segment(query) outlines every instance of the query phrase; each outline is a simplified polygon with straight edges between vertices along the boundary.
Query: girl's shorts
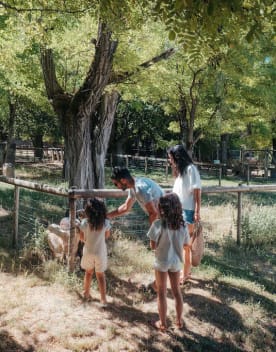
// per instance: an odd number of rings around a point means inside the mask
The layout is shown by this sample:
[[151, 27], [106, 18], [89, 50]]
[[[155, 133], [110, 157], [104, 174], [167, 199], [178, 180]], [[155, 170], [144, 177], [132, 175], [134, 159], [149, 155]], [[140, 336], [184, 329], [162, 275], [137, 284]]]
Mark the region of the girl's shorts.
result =
[[85, 270], [90, 270], [95, 269], [95, 272], [104, 272], [107, 268], [107, 258], [101, 258], [98, 256], [97, 256], [90, 254], [85, 254], [82, 256], [81, 263], [81, 267]]
[[182, 270], [183, 264], [183, 263], [179, 261], [175, 263], [169, 264], [171, 265], [166, 265], [162, 264], [157, 261], [155, 261], [154, 265], [154, 269], [161, 272], [177, 272], [181, 270]]
[[190, 210], [184, 209], [183, 212], [183, 217], [185, 222], [189, 224], [194, 224], [194, 216], [195, 212], [194, 210]]

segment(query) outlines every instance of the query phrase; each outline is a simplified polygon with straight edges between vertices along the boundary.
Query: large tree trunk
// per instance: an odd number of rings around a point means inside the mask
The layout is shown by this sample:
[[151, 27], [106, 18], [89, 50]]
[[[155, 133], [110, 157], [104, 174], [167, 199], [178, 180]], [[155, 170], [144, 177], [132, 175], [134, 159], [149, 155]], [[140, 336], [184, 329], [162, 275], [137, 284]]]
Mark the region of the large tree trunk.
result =
[[65, 147], [64, 159], [65, 163], [64, 168], [65, 179], [69, 181], [69, 187], [75, 186], [84, 189], [98, 188], [104, 186], [104, 163], [117, 104], [120, 95], [116, 92], [105, 94], [104, 90], [108, 84], [112, 84], [120, 83], [127, 79], [138, 70], [144, 69], [161, 60], [166, 59], [174, 53], [173, 49], [166, 50], [164, 53], [140, 65], [137, 70], [117, 75], [112, 71], [112, 66], [114, 54], [118, 43], [111, 39], [111, 33], [105, 24], [99, 23], [97, 40], [95, 44], [95, 50], [94, 59], [87, 74], [86, 78], [82, 86], [74, 96], [66, 93], [59, 84], [56, 77], [52, 51], [48, 48], [41, 51], [41, 62], [47, 94], [55, 111], [59, 117], [63, 128], [64, 141]]
[[41, 60], [46, 88], [49, 99], [51, 99], [52, 104], [62, 123], [65, 145], [65, 177], [69, 181], [69, 187], [76, 186], [77, 188], [88, 189], [103, 187], [104, 183], [104, 169], [103, 167], [111, 129], [116, 108], [116, 98], [119, 98], [115, 92], [108, 95], [103, 95], [104, 90], [108, 83], [112, 68], [113, 57], [117, 46], [117, 42], [111, 40], [111, 32], [108, 31], [105, 25], [101, 24], [99, 26], [97, 41], [95, 47], [95, 56], [83, 85], [74, 96], [67, 95], [57, 82], [54, 65], [52, 51], [48, 49], [42, 51]]

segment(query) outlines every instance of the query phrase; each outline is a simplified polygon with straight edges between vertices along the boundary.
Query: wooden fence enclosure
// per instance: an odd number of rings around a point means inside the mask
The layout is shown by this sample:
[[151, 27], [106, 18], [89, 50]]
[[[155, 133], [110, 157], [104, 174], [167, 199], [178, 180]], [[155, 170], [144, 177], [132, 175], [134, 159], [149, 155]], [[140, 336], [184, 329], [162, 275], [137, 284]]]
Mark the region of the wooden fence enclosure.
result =
[[[64, 189], [51, 187], [47, 185], [38, 184], [22, 180], [0, 176], [0, 182], [6, 183], [14, 186], [13, 229], [13, 242], [16, 248], [18, 248], [19, 231], [18, 230], [18, 223], [20, 208], [20, 189], [27, 189], [39, 192], [51, 194], [68, 199], [70, 223], [70, 237], [68, 259], [68, 270], [73, 272], [75, 263], [72, 254], [75, 235], [76, 205], [78, 200], [96, 197], [107, 199], [114, 198], [125, 198], [128, 192], [115, 189], [102, 189], [88, 190], [74, 189], [66, 190]], [[270, 184], [268, 185], [255, 185], [250, 186], [242, 185], [234, 187], [203, 187], [202, 192], [203, 194], [230, 193], [237, 193], [237, 209], [236, 222], [237, 224], [236, 241], [239, 246], [241, 242], [241, 229], [242, 207], [242, 194], [248, 192], [267, 192], [276, 191], [276, 184]], [[171, 189], [166, 189], [166, 191], [171, 191]]]

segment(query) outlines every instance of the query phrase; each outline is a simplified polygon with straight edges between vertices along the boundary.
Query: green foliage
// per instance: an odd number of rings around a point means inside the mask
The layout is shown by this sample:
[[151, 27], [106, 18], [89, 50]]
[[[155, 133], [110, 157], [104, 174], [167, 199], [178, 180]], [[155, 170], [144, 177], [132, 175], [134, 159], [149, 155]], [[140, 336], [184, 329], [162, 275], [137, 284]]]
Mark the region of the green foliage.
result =
[[[158, 149], [162, 154], [168, 143], [168, 140], [173, 136], [169, 133], [168, 129], [170, 118], [164, 114], [163, 110], [157, 105], [152, 105], [148, 103], [145, 103], [140, 100], [133, 100], [129, 102], [123, 101], [118, 105], [115, 127], [110, 148], [114, 151], [114, 143], [118, 148], [122, 148], [124, 152], [133, 153], [136, 151], [150, 153], [150, 151], [158, 152]], [[131, 149], [135, 147], [135, 151]]]

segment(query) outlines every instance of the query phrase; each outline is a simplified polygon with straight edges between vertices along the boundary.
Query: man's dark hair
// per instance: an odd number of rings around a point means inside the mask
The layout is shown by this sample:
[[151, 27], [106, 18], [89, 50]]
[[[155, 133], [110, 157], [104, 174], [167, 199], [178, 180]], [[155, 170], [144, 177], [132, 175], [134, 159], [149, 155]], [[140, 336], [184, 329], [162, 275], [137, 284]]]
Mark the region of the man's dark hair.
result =
[[111, 179], [117, 180], [119, 181], [121, 179], [126, 179], [131, 180], [132, 178], [132, 177], [128, 169], [121, 167], [117, 166], [113, 168], [111, 175]]

